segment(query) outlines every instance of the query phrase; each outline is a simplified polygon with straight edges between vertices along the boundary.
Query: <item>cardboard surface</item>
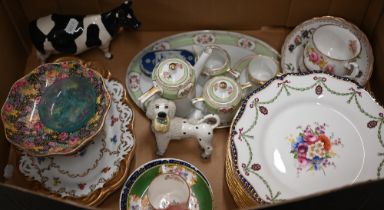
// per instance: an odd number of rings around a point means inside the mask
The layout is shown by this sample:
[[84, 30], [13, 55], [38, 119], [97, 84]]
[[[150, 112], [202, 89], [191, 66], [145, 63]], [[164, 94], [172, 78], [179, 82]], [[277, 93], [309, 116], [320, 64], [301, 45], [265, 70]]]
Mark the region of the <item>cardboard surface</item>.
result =
[[[114, 57], [110, 60], [105, 59], [103, 53], [96, 48], [80, 55], [82, 59], [95, 61], [112, 72], [113, 77], [118, 79], [125, 84], [125, 74], [130, 61], [140, 50], [158, 39], [184, 31], [200, 29], [221, 29], [232, 30], [259, 38], [279, 51], [289, 29], [280, 29], [280, 27], [292, 27], [307, 19], [315, 16], [330, 15], [340, 16], [358, 25], [367, 33], [371, 40], [376, 60], [373, 77], [375, 94], [380, 98], [384, 98], [383, 86], [384, 82], [384, 64], [381, 58], [384, 56], [384, 41], [381, 33], [384, 29], [383, 7], [384, 1], [380, 0], [325, 0], [321, 1], [311, 0], [243, 0], [239, 1], [221, 0], [198, 0], [181, 2], [176, 0], [154, 0], [150, 1], [134, 1], [133, 6], [138, 17], [143, 23], [141, 31], [137, 32], [126, 31], [118, 35], [111, 45], [111, 51]], [[12, 83], [22, 75], [40, 64], [35, 55], [35, 51], [28, 53], [31, 48], [27, 31], [27, 22], [33, 19], [54, 12], [66, 14], [85, 14], [106, 11], [120, 4], [123, 0], [86, 0], [82, 1], [74, 0], [25, 0], [21, 1], [3, 0], [0, 4], [0, 27], [4, 29], [0, 34], [0, 41], [2, 48], [0, 55], [2, 74], [0, 78], [1, 92], [0, 98], [2, 103]], [[182, 159], [195, 165], [206, 175], [213, 187], [215, 209], [234, 209], [235, 205], [226, 185], [224, 175], [224, 159], [225, 155], [228, 129], [220, 129], [215, 131], [214, 138], [214, 151], [210, 160], [206, 161], [200, 158], [200, 148], [195, 140], [174, 141], [170, 143], [165, 157], [172, 157]], [[134, 112], [134, 134], [136, 138], [136, 155], [131, 164], [131, 170], [150, 160], [155, 158], [155, 143], [154, 136], [150, 130], [150, 124], [144, 113], [130, 100], [130, 105]], [[18, 155], [13, 149], [9, 150], [4, 134], [0, 132], [0, 170], [7, 161], [15, 166], [15, 173], [13, 178], [4, 182], [33, 191], [31, 184], [17, 171], [17, 159]], [[118, 209], [120, 188], [99, 205], [101, 209]]]

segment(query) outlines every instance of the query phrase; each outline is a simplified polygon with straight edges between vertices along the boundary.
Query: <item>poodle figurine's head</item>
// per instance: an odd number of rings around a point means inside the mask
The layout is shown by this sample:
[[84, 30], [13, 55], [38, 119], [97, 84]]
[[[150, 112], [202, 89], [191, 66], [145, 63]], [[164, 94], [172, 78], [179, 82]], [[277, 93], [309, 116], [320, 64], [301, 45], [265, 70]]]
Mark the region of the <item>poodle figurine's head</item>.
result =
[[157, 98], [150, 102], [147, 108], [146, 116], [150, 119], [152, 120], [152, 125], [155, 131], [163, 133], [168, 131], [170, 123], [170, 119], [174, 118], [176, 110], [176, 106], [174, 102], [172, 101], [161, 98]]

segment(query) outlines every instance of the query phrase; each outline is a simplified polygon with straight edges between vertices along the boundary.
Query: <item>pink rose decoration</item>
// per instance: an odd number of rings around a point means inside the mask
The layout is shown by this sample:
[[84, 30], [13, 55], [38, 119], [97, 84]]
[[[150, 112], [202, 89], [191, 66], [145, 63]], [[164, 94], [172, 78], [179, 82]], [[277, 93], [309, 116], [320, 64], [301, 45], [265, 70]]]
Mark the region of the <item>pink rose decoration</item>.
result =
[[318, 141], [318, 136], [315, 135], [311, 132], [305, 132], [304, 135], [304, 140], [307, 144], [311, 145], [310, 144], [316, 143], [314, 142]]
[[67, 140], [68, 134], [69, 133], [60, 133], [59, 137], [60, 139], [60, 140], [64, 141], [66, 138]]
[[327, 64], [324, 69], [324, 71], [330, 73], [334, 73], [334, 66], [331, 64]]
[[34, 124], [34, 130], [38, 132], [39, 131], [43, 128], [43, 124], [40, 122], [38, 122]]
[[80, 138], [76, 136], [77, 137], [72, 137], [74, 138], [70, 139], [69, 144], [70, 146], [74, 146], [77, 145], [80, 140]]
[[12, 111], [13, 107], [11, 104], [7, 103], [6, 105], [5, 103], [4, 109], [7, 113], [8, 112]]
[[305, 156], [308, 150], [308, 146], [305, 144], [300, 144], [298, 147], [298, 153], [300, 157], [301, 154]]
[[320, 60], [320, 56], [315, 52], [311, 52], [309, 55], [309, 60], [312, 62], [317, 64]]

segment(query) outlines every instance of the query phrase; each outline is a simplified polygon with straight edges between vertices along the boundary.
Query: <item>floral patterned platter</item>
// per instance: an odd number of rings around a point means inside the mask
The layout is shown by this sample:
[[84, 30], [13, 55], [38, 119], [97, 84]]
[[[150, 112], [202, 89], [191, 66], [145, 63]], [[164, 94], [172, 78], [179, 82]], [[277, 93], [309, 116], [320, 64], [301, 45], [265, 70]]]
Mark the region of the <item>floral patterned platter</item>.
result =
[[105, 84], [112, 97], [112, 104], [110, 108], [102, 131], [95, 137], [93, 142], [88, 145], [80, 151], [70, 156], [38, 157], [33, 157], [26, 154], [22, 155], [19, 162], [19, 170], [26, 176], [36, 181], [42, 185], [51, 193], [63, 197], [81, 202], [90, 205], [94, 205], [100, 203], [107, 195], [120, 186], [127, 176], [129, 168], [128, 166], [134, 150], [135, 141], [131, 131], [133, 116], [132, 110], [127, 106], [125, 91], [122, 84], [114, 80], [105, 80]]
[[[355, 83], [343, 78], [320, 72], [313, 73], [287, 74], [270, 81], [248, 96], [237, 113], [231, 127], [228, 145], [228, 155], [226, 159], [230, 161], [230, 168], [226, 171], [233, 174], [246, 195], [252, 199], [254, 203], [272, 203], [282, 200], [294, 198], [355, 183], [384, 177], [382, 169], [384, 162], [383, 154], [384, 146], [382, 135], [384, 119], [384, 108], [377, 103], [368, 92]], [[227, 179], [228, 185], [233, 186]]]
[[[138, 98], [144, 93], [152, 87], [152, 80], [141, 71], [140, 66], [142, 61], [141, 58], [148, 52], [154, 50], [183, 49], [188, 50], [193, 52], [197, 46], [201, 46], [205, 44], [215, 44], [227, 50], [230, 56], [232, 66], [240, 62], [241, 58], [257, 54], [265, 55], [280, 60], [280, 56], [279, 53], [266, 43], [253, 37], [238, 33], [233, 32], [209, 30], [199, 31], [187, 32], [178, 34], [164, 38], [153, 43], [148, 46], [135, 56], [129, 65], [126, 76], [126, 85], [129, 95], [134, 102], [143, 110], [145, 109], [139, 101]], [[192, 109], [185, 111], [183, 103], [177, 104], [177, 110], [176, 115], [179, 117], [187, 117], [193, 111]], [[205, 76], [201, 76], [197, 82], [196, 92], [196, 96], [201, 96], [203, 86], [209, 77]], [[238, 70], [242, 72], [239, 80], [241, 84], [249, 81], [243, 67], [242, 69]], [[220, 127], [228, 127], [230, 124], [230, 120], [222, 120]], [[244, 60], [243, 63], [248, 61]], [[241, 62], [239, 65], [243, 65]]]
[[163, 158], [150, 161], [137, 168], [130, 176], [127, 180], [121, 192], [120, 199], [120, 210], [150, 210], [154, 209], [150, 205], [148, 200], [147, 191], [149, 185], [156, 176], [162, 173], [171, 173], [176, 174], [184, 178], [190, 186], [191, 190], [191, 194], [188, 207], [189, 210], [213, 210], [213, 197], [210, 185], [206, 178], [196, 167], [189, 163], [178, 159]]
[[319, 17], [308, 20], [300, 24], [294, 28], [286, 38], [281, 51], [281, 66], [284, 73], [297, 73], [304, 72], [308, 71], [305, 66], [303, 58], [304, 54], [304, 49], [306, 44], [310, 40], [315, 29], [323, 25], [332, 24], [337, 25], [344, 28], [349, 30], [355, 35], [359, 38], [362, 47], [360, 55], [355, 59], [358, 64], [361, 72], [356, 80], [359, 84], [363, 86], [367, 83], [371, 76], [373, 68], [373, 64], [374, 60], [372, 49], [368, 39], [364, 33], [356, 26], [349, 22], [341, 18], [328, 16], [324, 17]]
[[14, 83], [4, 104], [1, 111], [1, 115], [5, 129], [5, 133], [8, 140], [20, 149], [26, 151], [29, 155], [38, 156], [44, 156], [73, 153], [89, 142], [102, 128], [111, 103], [110, 96], [105, 86], [102, 76], [98, 73], [78, 63], [68, 62], [61, 63], [52, 63], [41, 65], [25, 76]]

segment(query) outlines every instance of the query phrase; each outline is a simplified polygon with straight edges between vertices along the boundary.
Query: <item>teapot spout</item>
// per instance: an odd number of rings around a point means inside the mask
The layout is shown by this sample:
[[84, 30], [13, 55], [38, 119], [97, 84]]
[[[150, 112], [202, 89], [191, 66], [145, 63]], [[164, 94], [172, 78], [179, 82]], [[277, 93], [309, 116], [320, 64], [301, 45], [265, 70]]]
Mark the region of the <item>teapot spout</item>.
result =
[[193, 68], [194, 68], [195, 74], [197, 79], [200, 76], [201, 72], [203, 69], [205, 65], [205, 64], [212, 53], [212, 47], [208, 46], [207, 47], [206, 46], [200, 56], [198, 56], [198, 59]]

